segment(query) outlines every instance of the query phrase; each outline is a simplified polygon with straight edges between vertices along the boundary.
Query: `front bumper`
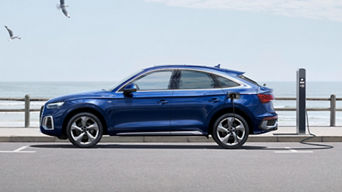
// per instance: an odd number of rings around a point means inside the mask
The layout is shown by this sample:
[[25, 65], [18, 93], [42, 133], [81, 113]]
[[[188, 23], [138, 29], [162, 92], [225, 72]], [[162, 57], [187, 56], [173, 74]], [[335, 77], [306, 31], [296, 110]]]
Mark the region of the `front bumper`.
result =
[[60, 137], [62, 134], [62, 128], [61, 119], [60, 115], [57, 110], [50, 110], [48, 109], [44, 106], [41, 107], [40, 116], [40, 131], [44, 134], [51, 136], [55, 136]]
[[41, 127], [46, 130], [54, 130], [54, 123], [53, 116], [44, 116], [46, 117], [42, 118], [41, 123]]
[[45, 130], [53, 130], [54, 128], [54, 122], [53, 117], [54, 116], [50, 115], [43, 116], [44, 112], [44, 106], [42, 106], [40, 110], [39, 118], [40, 122], [38, 123], [40, 123], [40, 127]]

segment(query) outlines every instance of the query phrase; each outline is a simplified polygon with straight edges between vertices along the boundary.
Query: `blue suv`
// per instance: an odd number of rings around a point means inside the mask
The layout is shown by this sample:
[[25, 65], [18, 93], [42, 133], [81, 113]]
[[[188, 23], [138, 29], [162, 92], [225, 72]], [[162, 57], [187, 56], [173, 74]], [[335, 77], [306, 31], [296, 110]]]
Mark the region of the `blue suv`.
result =
[[271, 89], [261, 86], [245, 76], [243, 72], [213, 67], [185, 65], [166, 65], [151, 67], [143, 70], [120, 83], [114, 89], [63, 96], [49, 100], [41, 109], [40, 126], [41, 132], [45, 134], [55, 136], [61, 139], [69, 139], [76, 147], [93, 147], [99, 142], [103, 135], [122, 136], [154, 135], [159, 136], [211, 136], [222, 148], [240, 148], [246, 141], [249, 134], [258, 134], [277, 129], [277, 115], [273, 108], [272, 102], [273, 98]]

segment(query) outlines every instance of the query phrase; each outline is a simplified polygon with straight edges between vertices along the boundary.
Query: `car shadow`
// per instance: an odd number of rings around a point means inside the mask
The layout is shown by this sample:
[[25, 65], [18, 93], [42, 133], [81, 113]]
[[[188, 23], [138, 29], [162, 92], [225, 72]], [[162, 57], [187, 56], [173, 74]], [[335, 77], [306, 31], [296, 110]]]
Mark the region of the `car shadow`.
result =
[[[198, 149], [202, 150], [204, 149], [223, 150], [227, 150], [227, 149], [223, 149], [217, 145], [213, 144], [168, 144], [164, 143], [138, 144], [134, 144], [121, 143], [117, 144], [99, 144], [93, 148], [82, 148], [90, 150], [97, 149]], [[230, 150], [248, 150], [255, 151], [262, 150], [266, 151], [268, 150], [273, 151], [277, 150], [278, 151], [287, 151], [290, 149], [283, 147], [272, 147], [252, 145], [245, 144], [245, 145], [238, 149], [228, 149]], [[323, 144], [305, 143], [301, 143], [308, 147], [291, 147], [292, 150], [302, 151], [307, 150], [318, 150], [331, 149], [335, 147], [328, 145]], [[30, 145], [30, 147], [34, 148], [57, 149], [82, 149], [76, 147], [71, 144], [38, 144], [34, 145]]]
[[[202, 145], [175, 144], [154, 143], [152, 144], [133, 144], [135, 143], [130, 144], [124, 143], [125, 144], [118, 143], [120, 144], [99, 144], [92, 148], [84, 148], [87, 149], [221, 149], [219, 146], [215, 145]], [[83, 148], [78, 148], [74, 146], [71, 144], [40, 144], [38, 145], [32, 145], [29, 147], [38, 148], [54, 148], [73, 149], [81, 149]]]

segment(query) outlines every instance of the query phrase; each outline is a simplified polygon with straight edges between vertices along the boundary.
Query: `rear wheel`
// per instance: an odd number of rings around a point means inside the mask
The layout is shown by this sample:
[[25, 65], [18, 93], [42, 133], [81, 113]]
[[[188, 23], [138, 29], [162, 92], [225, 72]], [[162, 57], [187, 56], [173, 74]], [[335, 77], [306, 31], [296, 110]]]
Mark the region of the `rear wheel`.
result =
[[84, 113], [79, 113], [73, 116], [69, 121], [66, 129], [68, 138], [72, 144], [78, 147], [85, 148], [93, 147], [99, 142], [102, 137], [103, 132], [103, 128], [101, 122], [98, 117], [92, 114], [92, 113], [82, 112]]
[[224, 148], [229, 149], [233, 149], [240, 148], [246, 141], [248, 137], [249, 129], [248, 125], [245, 119], [241, 116], [237, 114], [228, 113], [221, 116], [215, 121], [212, 134], [213, 138], [218, 145]]

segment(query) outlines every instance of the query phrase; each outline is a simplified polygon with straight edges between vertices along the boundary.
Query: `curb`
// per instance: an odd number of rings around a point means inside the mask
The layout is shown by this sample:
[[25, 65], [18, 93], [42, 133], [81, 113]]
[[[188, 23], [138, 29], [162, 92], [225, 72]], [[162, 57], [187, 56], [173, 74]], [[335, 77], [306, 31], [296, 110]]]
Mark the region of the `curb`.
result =
[[[214, 142], [212, 138], [208, 138], [201, 136], [140, 136], [133, 136], [135, 137], [129, 136], [104, 136], [101, 140], [102, 143], [136, 143], [166, 143], [170, 142], [181, 143], [193, 143]], [[279, 136], [255, 136], [251, 135], [246, 142], [299, 142], [307, 138], [312, 138], [307, 140], [307, 142], [342, 142], [342, 136], [322, 136], [312, 137], [308, 135], [292, 135], [288, 136], [283, 135]], [[43, 136], [0, 136], [0, 142], [68, 142], [68, 140], [61, 140], [55, 137]]]

